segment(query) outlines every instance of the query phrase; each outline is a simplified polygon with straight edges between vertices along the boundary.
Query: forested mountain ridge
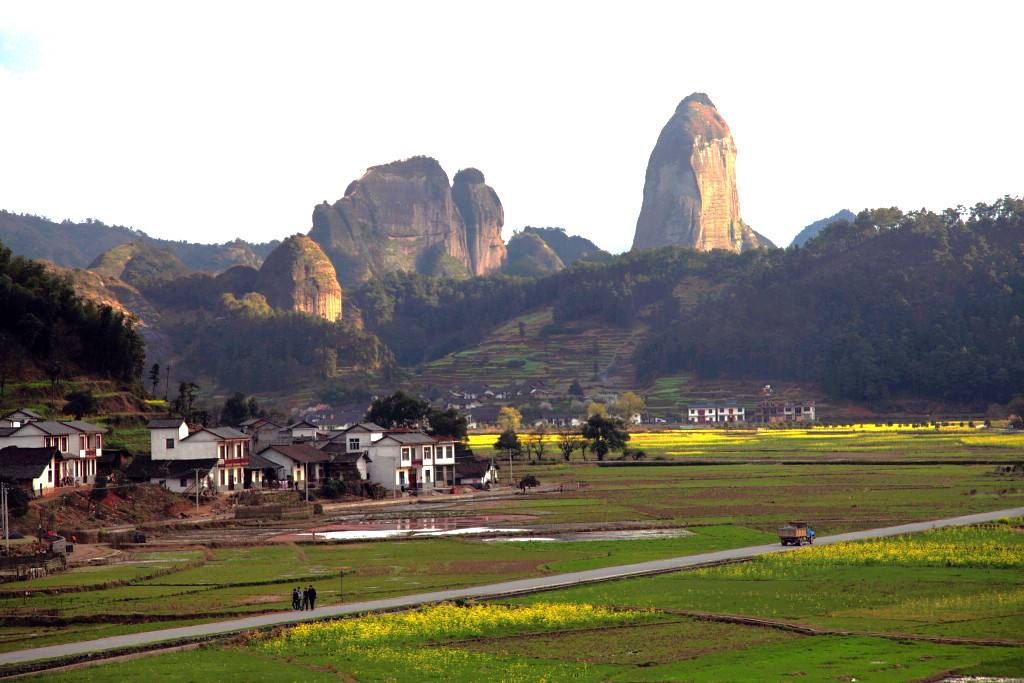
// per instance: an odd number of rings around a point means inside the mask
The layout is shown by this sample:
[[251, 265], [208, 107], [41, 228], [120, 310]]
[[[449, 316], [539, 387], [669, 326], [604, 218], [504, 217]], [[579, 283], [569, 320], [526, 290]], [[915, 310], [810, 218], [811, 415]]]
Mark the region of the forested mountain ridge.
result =
[[853, 222], [834, 222], [805, 247], [763, 253], [740, 277], [693, 308], [665, 311], [665, 325], [638, 349], [637, 358], [641, 379], [689, 369], [705, 377], [775, 376], [817, 382], [832, 395], [857, 400], [874, 400], [896, 395], [914, 395], [969, 402], [1007, 401], [1024, 382], [1024, 201], [1007, 198], [990, 205], [979, 205], [968, 211], [903, 213], [894, 209], [862, 211]]
[[193, 271], [218, 272], [235, 265], [259, 266], [278, 241], [256, 244], [237, 239], [223, 244], [202, 244], [153, 238], [144, 232], [123, 226], [110, 226], [92, 219], [80, 222], [66, 220], [58, 223], [42, 217], [0, 210], [0, 240], [16, 254], [27, 258], [48, 260], [59, 266], [85, 268], [103, 253], [119, 245], [138, 241], [172, 253]]
[[473, 346], [492, 328], [523, 313], [549, 306], [553, 309], [552, 332], [568, 320], [591, 320], [595, 324], [628, 328], [643, 324], [649, 329], [635, 355], [638, 388], [660, 377], [688, 371], [705, 378], [786, 379], [815, 383], [837, 398], [868, 401], [899, 395], [978, 403], [1004, 401], [1024, 383], [1024, 322], [1024, 202], [1008, 198], [964, 212], [904, 214], [894, 208], [861, 212], [854, 222], [836, 222], [804, 248], [753, 250], [740, 254], [672, 248], [634, 252], [602, 262], [581, 261], [563, 271], [537, 278], [492, 277], [449, 282], [404, 273], [368, 282], [353, 294], [367, 327], [392, 349], [400, 365], [413, 365]]
[[[240, 265], [217, 275], [195, 273], [171, 281], [140, 284], [139, 299], [164, 318], [177, 367], [225, 388], [290, 393], [342, 375], [376, 388], [395, 381], [394, 367], [414, 368], [456, 352], [472, 350], [494, 330], [515, 318], [543, 311], [549, 322], [529, 327], [522, 344], [542, 344], [601, 327], [621, 329], [637, 350], [624, 366], [635, 370], [637, 390], [659, 378], [688, 373], [704, 378], [755, 382], [765, 377], [817, 385], [836, 398], [870, 402], [898, 396], [918, 396], [965, 403], [1004, 402], [1024, 385], [1024, 265], [1024, 201], [1009, 198], [963, 211], [901, 213], [894, 209], [863, 211], [852, 221], [836, 221], [801, 248], [703, 252], [677, 247], [584, 258], [553, 273], [526, 277], [497, 274], [466, 279], [435, 278], [412, 272], [392, 272], [347, 290], [344, 320], [334, 322], [272, 308], [260, 293], [260, 271]], [[481, 368], [478, 382], [490, 381]], [[528, 238], [544, 241], [533, 229]]]
[[0, 243], [0, 357], [4, 378], [47, 373], [59, 377], [80, 374], [103, 376], [125, 382], [135, 382], [140, 378], [144, 357], [144, 344], [130, 317], [107, 306], [97, 305], [78, 296], [67, 278], [50, 271], [45, 264], [12, 255], [11, 250]]

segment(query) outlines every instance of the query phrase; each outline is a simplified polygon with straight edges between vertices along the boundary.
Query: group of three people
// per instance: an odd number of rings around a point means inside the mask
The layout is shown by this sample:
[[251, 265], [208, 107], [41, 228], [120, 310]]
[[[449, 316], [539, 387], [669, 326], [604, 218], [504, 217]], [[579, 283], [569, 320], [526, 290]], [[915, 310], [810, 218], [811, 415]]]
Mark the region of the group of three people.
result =
[[292, 605], [294, 610], [310, 610], [315, 609], [315, 604], [317, 593], [315, 588], [310, 584], [306, 589], [295, 588], [292, 593]]

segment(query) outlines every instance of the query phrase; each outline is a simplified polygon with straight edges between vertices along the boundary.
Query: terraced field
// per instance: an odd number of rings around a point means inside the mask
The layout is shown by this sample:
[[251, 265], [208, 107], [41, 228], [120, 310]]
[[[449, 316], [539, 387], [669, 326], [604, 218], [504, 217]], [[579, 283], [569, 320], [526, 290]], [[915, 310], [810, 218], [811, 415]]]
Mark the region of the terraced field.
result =
[[[636, 339], [643, 333], [642, 329], [629, 330], [586, 322], [572, 322], [554, 330], [551, 309], [546, 308], [511, 320], [497, 329], [475, 348], [454, 353], [427, 364], [416, 370], [415, 381], [425, 387], [430, 386], [448, 387], [462, 383], [481, 382], [502, 386], [518, 382], [542, 380], [549, 386], [563, 392], [575, 379], [592, 386], [613, 390], [633, 388], [632, 355]], [[520, 323], [524, 325], [521, 336]]]

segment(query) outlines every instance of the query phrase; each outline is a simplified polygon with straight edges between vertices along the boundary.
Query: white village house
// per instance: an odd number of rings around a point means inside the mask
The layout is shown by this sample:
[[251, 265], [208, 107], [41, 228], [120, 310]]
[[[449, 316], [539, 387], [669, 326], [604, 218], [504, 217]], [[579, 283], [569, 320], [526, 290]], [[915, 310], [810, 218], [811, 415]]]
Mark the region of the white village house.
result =
[[694, 424], [738, 423], [746, 421], [745, 408], [734, 401], [728, 401], [721, 403], [701, 403], [688, 406], [687, 417], [687, 423]]
[[365, 459], [357, 459], [351, 463], [361, 473], [365, 467], [365, 478], [393, 492], [454, 486], [455, 440], [443, 437], [434, 437], [420, 431], [408, 430], [386, 430], [378, 425], [364, 422], [356, 424], [334, 435], [324, 447], [325, 451], [336, 453], [331, 461], [336, 465], [348, 464], [342, 456], [365, 452]]
[[0, 476], [7, 477], [31, 495], [41, 496], [52, 493], [57, 485], [58, 474], [63, 457], [57, 448], [51, 447], [30, 448], [15, 446], [8, 446], [0, 450]]
[[[151, 459], [155, 464], [159, 461], [204, 461], [215, 460], [217, 464], [209, 470], [210, 487], [219, 490], [230, 490], [241, 489], [250, 483], [246, 478], [246, 467], [249, 463], [251, 445], [249, 436], [229, 427], [197, 427], [192, 429], [180, 418], [150, 420], [149, 424], [151, 447]], [[172, 490], [186, 490], [195, 483], [181, 486], [181, 481], [167, 483]], [[200, 472], [199, 479], [204, 478]]]
[[83, 485], [95, 483], [98, 459], [102, 456], [103, 438], [106, 428], [79, 420], [69, 421], [53, 421], [37, 419], [32, 411], [20, 410], [4, 416], [3, 423], [11, 426], [0, 427], [0, 449], [9, 446], [17, 446], [23, 448], [56, 448], [62, 456], [56, 467], [54, 485], [59, 486]]

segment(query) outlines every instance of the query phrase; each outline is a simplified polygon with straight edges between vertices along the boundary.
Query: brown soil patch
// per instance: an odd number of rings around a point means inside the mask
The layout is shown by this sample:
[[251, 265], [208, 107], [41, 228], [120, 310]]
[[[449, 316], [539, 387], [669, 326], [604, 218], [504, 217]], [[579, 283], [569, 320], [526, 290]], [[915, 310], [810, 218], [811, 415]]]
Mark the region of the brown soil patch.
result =
[[238, 604], [246, 605], [255, 604], [261, 604], [279, 602], [291, 596], [277, 595], [253, 595], [238, 601]]

